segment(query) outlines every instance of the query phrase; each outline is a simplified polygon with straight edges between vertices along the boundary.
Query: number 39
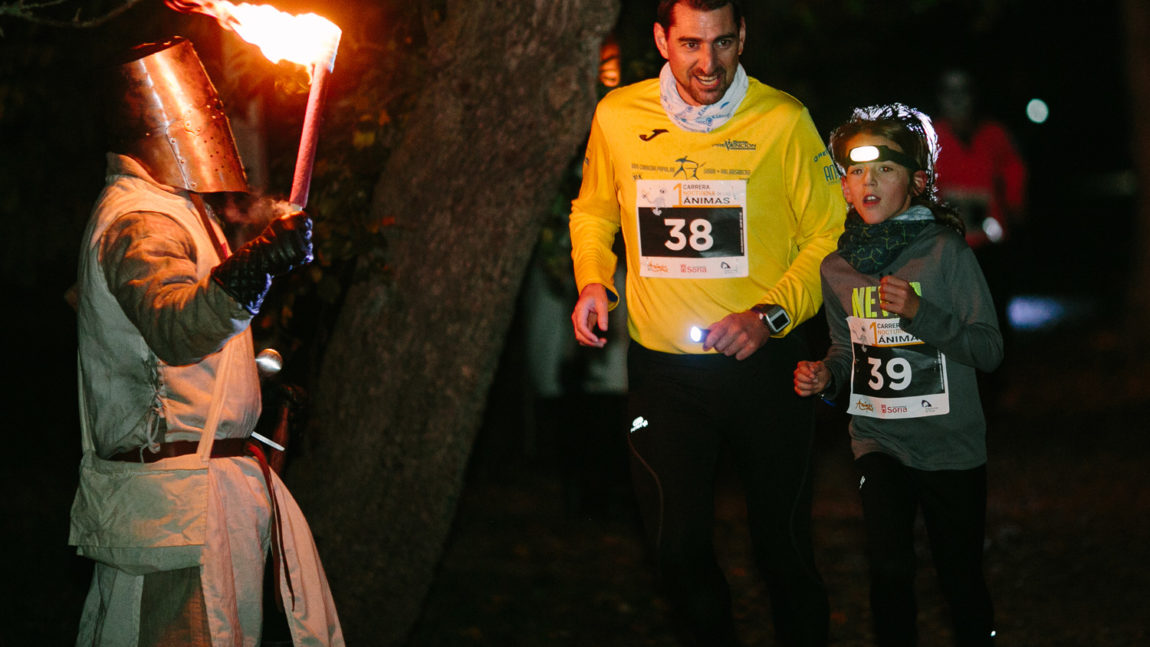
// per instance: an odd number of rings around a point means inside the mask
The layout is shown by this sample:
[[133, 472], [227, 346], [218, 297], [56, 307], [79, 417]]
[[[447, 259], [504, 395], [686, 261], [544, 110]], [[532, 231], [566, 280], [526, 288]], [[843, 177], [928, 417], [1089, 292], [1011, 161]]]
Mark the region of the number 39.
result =
[[883, 368], [883, 363], [880, 358], [870, 357], [868, 361], [870, 368], [870, 378], [867, 386], [876, 391], [881, 390], [886, 382], [886, 377], [891, 380], [889, 386], [892, 390], [899, 391], [906, 389], [911, 383], [912, 372], [910, 362], [904, 358], [892, 358], [886, 363], [885, 372]]

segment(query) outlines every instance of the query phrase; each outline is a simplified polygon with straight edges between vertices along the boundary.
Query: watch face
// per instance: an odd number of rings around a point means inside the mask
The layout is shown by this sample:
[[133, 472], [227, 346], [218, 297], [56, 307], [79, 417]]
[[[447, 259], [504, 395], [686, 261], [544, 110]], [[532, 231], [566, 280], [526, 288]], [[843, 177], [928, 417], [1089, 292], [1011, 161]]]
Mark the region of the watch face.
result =
[[767, 308], [765, 312], [760, 312], [760, 317], [764, 324], [774, 333], [780, 332], [790, 324], [790, 320], [785, 310], [779, 306], [775, 305]]

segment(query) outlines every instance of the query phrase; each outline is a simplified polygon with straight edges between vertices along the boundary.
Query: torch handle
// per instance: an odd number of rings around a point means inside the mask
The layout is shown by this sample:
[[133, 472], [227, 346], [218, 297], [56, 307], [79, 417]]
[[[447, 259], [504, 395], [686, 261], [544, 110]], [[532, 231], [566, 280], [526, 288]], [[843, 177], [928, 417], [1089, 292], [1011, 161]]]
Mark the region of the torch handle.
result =
[[319, 63], [312, 66], [312, 78], [295, 167], [289, 202], [302, 211], [307, 205], [318, 137], [319, 127], [329, 71], [327, 64]]

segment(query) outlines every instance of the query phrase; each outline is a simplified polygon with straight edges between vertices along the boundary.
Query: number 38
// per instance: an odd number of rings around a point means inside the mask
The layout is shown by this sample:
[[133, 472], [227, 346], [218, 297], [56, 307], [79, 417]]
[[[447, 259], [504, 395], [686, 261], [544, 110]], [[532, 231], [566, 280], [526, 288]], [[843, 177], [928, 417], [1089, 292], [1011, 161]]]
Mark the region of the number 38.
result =
[[690, 234], [689, 238], [683, 231], [688, 225], [686, 219], [674, 218], [668, 218], [663, 222], [672, 229], [668, 234], [670, 239], [664, 243], [667, 248], [676, 251], [682, 250], [689, 244], [693, 250], [700, 252], [709, 250], [714, 244], [714, 239], [711, 235], [712, 224], [704, 219], [695, 219], [690, 222], [689, 227]]
[[871, 356], [868, 360], [870, 367], [870, 378], [867, 385], [876, 392], [888, 385], [891, 390], [899, 391], [904, 390], [910, 385], [912, 376], [911, 364], [907, 359], [898, 357], [892, 358], [887, 361], [884, 368], [882, 359]]

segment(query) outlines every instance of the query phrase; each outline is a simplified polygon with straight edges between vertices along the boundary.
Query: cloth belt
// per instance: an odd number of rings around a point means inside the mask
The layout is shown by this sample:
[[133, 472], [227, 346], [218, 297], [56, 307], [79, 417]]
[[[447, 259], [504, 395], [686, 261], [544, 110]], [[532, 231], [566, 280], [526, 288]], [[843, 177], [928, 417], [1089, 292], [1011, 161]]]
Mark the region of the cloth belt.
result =
[[[129, 462], [150, 463], [169, 458], [196, 453], [198, 449], [198, 441], [173, 441], [159, 444], [159, 451], [153, 453], [145, 447], [118, 453], [110, 456], [109, 460]], [[213, 440], [211, 458], [235, 457], [249, 454], [246, 447], [251, 440], [246, 438], [228, 438]]]
[[[213, 440], [211, 458], [250, 456], [256, 459], [263, 473], [268, 491], [272, 514], [272, 550], [273, 568], [277, 575], [276, 582], [273, 586], [277, 606], [280, 610], [284, 609], [282, 597], [279, 586], [279, 575], [283, 574], [289, 590], [292, 594], [292, 605], [294, 609], [294, 589], [290, 579], [283, 571], [283, 540], [280, 514], [275, 496], [272, 490], [272, 480], [271, 471], [265, 455], [256, 443], [251, 438], [227, 438]], [[144, 447], [118, 453], [109, 457], [109, 460], [129, 462], [152, 463], [160, 460], [194, 453], [198, 451], [199, 443], [195, 441], [173, 441], [161, 443], [157, 452], [151, 452]]]

